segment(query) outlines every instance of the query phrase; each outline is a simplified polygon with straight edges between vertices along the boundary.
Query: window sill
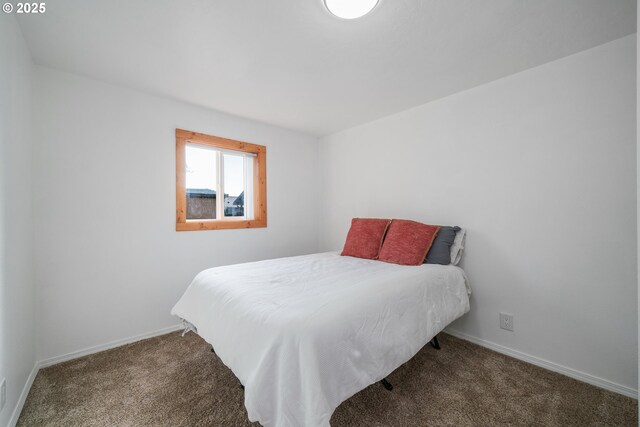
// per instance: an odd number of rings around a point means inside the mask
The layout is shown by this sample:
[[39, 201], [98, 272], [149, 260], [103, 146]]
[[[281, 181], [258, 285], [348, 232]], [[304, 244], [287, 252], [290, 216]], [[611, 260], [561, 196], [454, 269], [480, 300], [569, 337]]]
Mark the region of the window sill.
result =
[[189, 220], [183, 223], [176, 223], [176, 231], [188, 231], [207, 230], [230, 229], [261, 228], [267, 227], [266, 220], [224, 219], [226, 220]]

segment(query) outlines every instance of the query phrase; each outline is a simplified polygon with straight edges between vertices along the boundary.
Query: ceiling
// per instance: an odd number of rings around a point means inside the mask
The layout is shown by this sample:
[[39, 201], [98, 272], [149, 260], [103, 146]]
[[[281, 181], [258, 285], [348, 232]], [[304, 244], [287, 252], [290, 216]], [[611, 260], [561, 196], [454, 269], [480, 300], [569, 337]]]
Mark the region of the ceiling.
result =
[[325, 135], [366, 122], [506, 76], [636, 32], [636, 0], [382, 0], [370, 14], [356, 20], [342, 20], [326, 12], [322, 0], [55, 0], [47, 2], [47, 12], [42, 15], [16, 15], [36, 63], [315, 135]]

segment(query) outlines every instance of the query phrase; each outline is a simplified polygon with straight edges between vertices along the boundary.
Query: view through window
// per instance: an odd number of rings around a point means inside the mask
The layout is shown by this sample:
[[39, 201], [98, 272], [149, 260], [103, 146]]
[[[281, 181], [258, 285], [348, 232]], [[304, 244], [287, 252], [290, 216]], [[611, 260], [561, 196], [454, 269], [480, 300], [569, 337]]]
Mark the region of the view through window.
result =
[[[224, 217], [240, 217], [249, 219], [253, 217], [250, 204], [250, 197], [244, 196], [252, 194], [253, 181], [247, 178], [248, 173], [252, 168], [254, 155], [242, 153], [230, 153], [199, 145], [188, 143], [186, 147], [186, 177], [187, 219], [215, 219], [221, 216], [220, 212], [223, 212]], [[224, 195], [220, 199], [218, 195]]]

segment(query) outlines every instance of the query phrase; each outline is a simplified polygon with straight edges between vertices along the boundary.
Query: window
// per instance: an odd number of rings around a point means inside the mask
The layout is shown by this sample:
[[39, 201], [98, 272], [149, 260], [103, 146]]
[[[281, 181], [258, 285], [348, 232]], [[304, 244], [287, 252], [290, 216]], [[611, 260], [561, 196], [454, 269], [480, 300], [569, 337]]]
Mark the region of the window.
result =
[[266, 147], [264, 146], [214, 136], [176, 129], [176, 231], [182, 231], [266, 227], [267, 222], [266, 201]]

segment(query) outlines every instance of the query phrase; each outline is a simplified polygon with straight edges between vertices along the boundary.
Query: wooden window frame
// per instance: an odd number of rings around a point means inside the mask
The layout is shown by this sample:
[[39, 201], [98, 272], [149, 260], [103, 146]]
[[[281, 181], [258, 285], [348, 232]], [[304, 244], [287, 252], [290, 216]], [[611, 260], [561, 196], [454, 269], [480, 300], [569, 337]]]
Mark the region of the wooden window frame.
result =
[[[180, 129], [176, 129], [176, 231], [185, 231], [254, 228], [262, 228], [267, 226], [267, 199], [266, 176], [266, 150], [265, 146]], [[201, 220], [187, 220], [186, 215], [186, 143], [192, 143], [209, 146], [215, 148], [244, 152], [253, 154], [253, 187], [254, 219], [243, 219], [225, 218], [223, 211], [221, 219]]]

